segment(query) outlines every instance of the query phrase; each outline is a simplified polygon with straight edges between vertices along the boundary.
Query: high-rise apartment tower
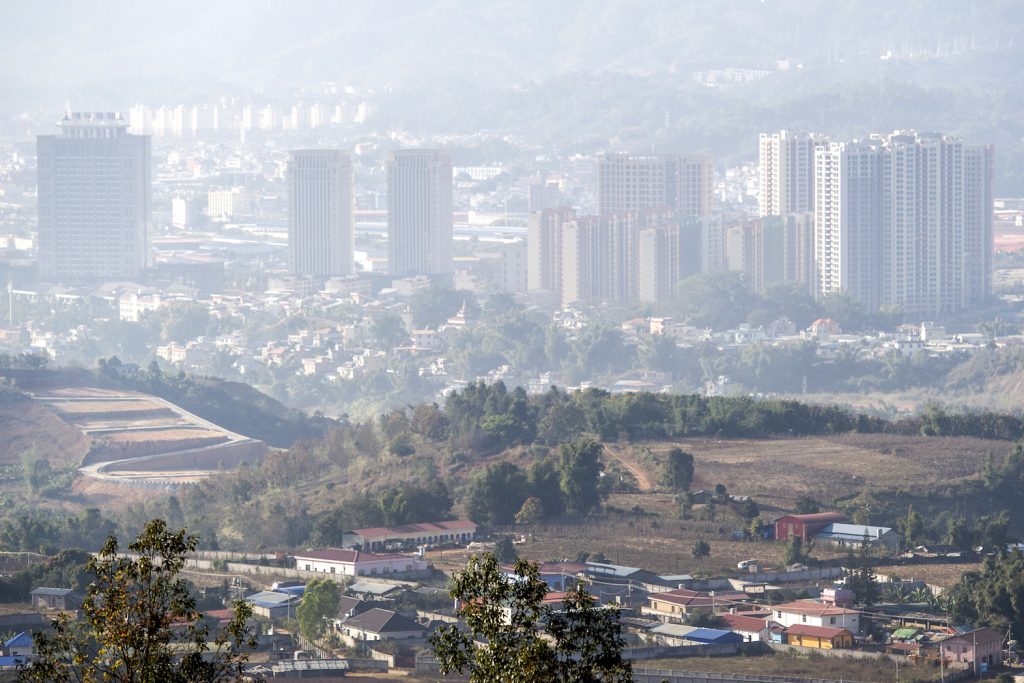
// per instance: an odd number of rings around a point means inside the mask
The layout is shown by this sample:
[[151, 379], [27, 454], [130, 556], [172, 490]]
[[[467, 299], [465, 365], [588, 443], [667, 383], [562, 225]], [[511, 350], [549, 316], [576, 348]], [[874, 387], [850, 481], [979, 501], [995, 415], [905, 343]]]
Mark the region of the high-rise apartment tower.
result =
[[349, 155], [337, 150], [300, 150], [291, 152], [288, 170], [289, 202], [289, 264], [293, 274], [320, 279], [338, 276], [352, 275], [354, 271], [354, 228], [353, 171]]
[[113, 113], [74, 113], [66, 116], [60, 123], [60, 134], [38, 136], [38, 252], [40, 277], [69, 283], [138, 278], [148, 265], [148, 229], [151, 216], [151, 166], [149, 137], [129, 134], [127, 121]]
[[452, 166], [447, 152], [427, 149], [405, 149], [392, 152], [387, 160], [388, 206], [387, 214], [389, 271], [392, 276], [451, 274], [453, 267], [452, 241], [453, 237], [452, 196], [453, 190]]

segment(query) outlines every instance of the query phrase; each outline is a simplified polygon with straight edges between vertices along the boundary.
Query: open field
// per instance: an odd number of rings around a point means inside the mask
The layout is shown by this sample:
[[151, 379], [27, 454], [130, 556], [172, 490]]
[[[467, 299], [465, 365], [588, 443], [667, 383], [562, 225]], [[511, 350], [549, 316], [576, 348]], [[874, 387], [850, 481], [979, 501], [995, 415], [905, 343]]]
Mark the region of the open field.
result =
[[[526, 542], [517, 546], [520, 555], [536, 561], [574, 559], [578, 552], [603, 553], [609, 561], [663, 572], [714, 575], [735, 572], [737, 562], [756, 558], [766, 570], [780, 568], [784, 558], [783, 543], [737, 540], [733, 536], [749, 526], [730, 506], [695, 506], [690, 519], [682, 519], [679, 498], [656, 487], [668, 449], [678, 446], [695, 456], [695, 479], [692, 490], [724, 484], [731, 494], [751, 496], [767, 521], [793, 510], [795, 498], [807, 494], [828, 506], [869, 489], [876, 492], [920, 491], [954, 486], [977, 477], [990, 452], [1001, 457], [1012, 445], [983, 439], [851, 434], [826, 437], [756, 440], [689, 440], [676, 443], [610, 444], [605, 453], [606, 467], [641, 491], [613, 494], [607, 502], [607, 514], [586, 519], [569, 519], [528, 530], [513, 526], [504, 531], [529, 536]], [[972, 565], [916, 565], [895, 567], [893, 573], [905, 578], [912, 575], [934, 585], [950, 585]], [[443, 567], [456, 568], [465, 564], [465, 553], [446, 551], [433, 557]], [[843, 550], [819, 546], [812, 551], [812, 558], [822, 560], [845, 558]], [[510, 460], [528, 466], [530, 457], [521, 448], [486, 461]], [[696, 540], [706, 540], [711, 546], [710, 557], [693, 558], [691, 548]]]
[[80, 416], [87, 416], [91, 414], [108, 413], [146, 413], [166, 410], [164, 407], [151, 401], [141, 400], [98, 400], [94, 401], [84, 400], [54, 400], [49, 403], [55, 411], [75, 419]]
[[655, 460], [651, 467], [659, 467], [669, 449], [677, 445], [695, 457], [695, 488], [712, 488], [719, 483], [726, 485], [730, 493], [753, 496], [758, 502], [790, 510], [794, 500], [801, 495], [808, 495], [824, 502], [847, 498], [864, 489], [881, 490], [917, 490], [933, 486], [952, 486], [977, 477], [990, 453], [1000, 458], [1013, 447], [1011, 443], [964, 437], [930, 437], [863, 434], [846, 434], [826, 437], [755, 440], [689, 440], [677, 444], [659, 443], [649, 445]]

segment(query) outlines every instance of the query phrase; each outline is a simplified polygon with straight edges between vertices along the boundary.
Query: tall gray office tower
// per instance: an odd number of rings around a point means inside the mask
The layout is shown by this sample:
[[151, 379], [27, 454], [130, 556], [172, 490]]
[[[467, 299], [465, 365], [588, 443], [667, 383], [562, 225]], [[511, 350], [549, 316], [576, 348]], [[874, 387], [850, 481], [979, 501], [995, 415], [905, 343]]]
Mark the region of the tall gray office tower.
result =
[[70, 113], [60, 122], [61, 134], [38, 136], [38, 252], [40, 277], [68, 282], [87, 282], [137, 278], [148, 265], [148, 230], [151, 208], [150, 136], [128, 134], [128, 123], [115, 113]]
[[452, 212], [452, 169], [449, 155], [445, 151], [425, 149], [405, 149], [392, 152], [387, 162], [388, 200], [388, 243], [389, 271], [392, 276], [428, 275], [447, 274], [453, 271], [452, 241], [453, 237]]
[[289, 202], [289, 252], [291, 272], [295, 275], [323, 279], [331, 277], [352, 275], [354, 271], [354, 226], [353, 171], [349, 155], [337, 150], [299, 150], [291, 152], [288, 170]]

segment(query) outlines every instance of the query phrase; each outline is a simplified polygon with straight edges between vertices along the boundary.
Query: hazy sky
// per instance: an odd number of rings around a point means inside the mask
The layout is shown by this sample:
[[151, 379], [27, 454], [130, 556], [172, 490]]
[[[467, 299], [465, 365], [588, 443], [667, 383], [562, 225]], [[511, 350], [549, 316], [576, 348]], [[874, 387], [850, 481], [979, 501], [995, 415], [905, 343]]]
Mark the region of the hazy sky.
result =
[[700, 0], [486, 0], [350, 0], [346, 1], [188, 0], [161, 2], [114, 0], [95, 5], [68, 0], [5, 0], [0, 10], [0, 83], [12, 92], [55, 93], [72, 88], [95, 87], [112, 90], [177, 89], [180, 82], [199, 89], [227, 82], [266, 87], [326, 80], [362, 83], [399, 82], [436, 72], [499, 83], [541, 79], [553, 73], [605, 69], [667, 71], [690, 65], [755, 67], [789, 55], [801, 60], [823, 60], [831, 53], [875, 55], [888, 41], [935, 46], [938, 40], [971, 39], [992, 46], [1020, 34], [1024, 4], [1013, 0], [970, 2], [966, 0]]

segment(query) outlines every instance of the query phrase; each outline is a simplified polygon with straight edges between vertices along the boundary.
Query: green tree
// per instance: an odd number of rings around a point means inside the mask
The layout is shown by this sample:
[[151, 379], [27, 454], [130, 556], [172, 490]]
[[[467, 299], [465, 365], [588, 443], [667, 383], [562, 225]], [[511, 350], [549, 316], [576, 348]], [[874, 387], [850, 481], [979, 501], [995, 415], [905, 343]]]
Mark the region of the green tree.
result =
[[806, 495], [801, 495], [795, 500], [796, 512], [798, 514], [813, 514], [821, 512], [821, 504], [816, 500]]
[[787, 566], [804, 562], [807, 556], [803, 549], [802, 540], [799, 536], [794, 535], [787, 541], [784, 559], [785, 566]]
[[951, 616], [959, 623], [970, 623], [988, 626], [1004, 632], [1009, 627], [1015, 640], [1024, 638], [1024, 553], [1014, 551], [987, 558], [979, 571], [966, 573], [950, 591]]
[[664, 483], [676, 492], [689, 490], [694, 476], [694, 460], [693, 456], [679, 448], [673, 448], [669, 452], [663, 477]]
[[573, 512], [588, 514], [598, 509], [601, 503], [602, 493], [599, 484], [599, 478], [603, 470], [600, 458], [603, 448], [601, 444], [588, 440], [561, 445], [559, 456], [560, 483], [568, 509]]
[[163, 519], [148, 521], [141, 535], [127, 548], [134, 556], [122, 555], [116, 538], [111, 536], [99, 553], [88, 560], [87, 571], [92, 577], [82, 605], [82, 619], [74, 620], [64, 614], [55, 621], [52, 632], [40, 631], [34, 635], [35, 658], [19, 677], [20, 681], [42, 682], [75, 680], [85, 683], [156, 683], [160, 681], [242, 681], [242, 670], [256, 641], [245, 625], [251, 615], [251, 606], [236, 601], [231, 622], [209, 643], [211, 635], [181, 574], [187, 554], [196, 549], [197, 538], [184, 530], [170, 531]]
[[710, 556], [711, 552], [711, 545], [702, 539], [693, 542], [691, 549], [691, 553], [694, 558], [701, 558]]
[[878, 597], [879, 589], [875, 569], [877, 561], [866, 533], [855, 554], [851, 552], [847, 558], [846, 587], [853, 591], [857, 603], [868, 606], [874, 605]]
[[[624, 644], [616, 607], [602, 608], [595, 605], [591, 596], [579, 585], [567, 595], [561, 612], [556, 614], [542, 603], [549, 586], [540, 579], [538, 565], [522, 560], [517, 561], [514, 570], [517, 580], [510, 581], [503, 575], [495, 556], [487, 554], [470, 558], [465, 570], [454, 575], [451, 581], [451, 596], [460, 602], [459, 615], [465, 622], [465, 629], [453, 624], [444, 624], [431, 636], [430, 642], [444, 675], [453, 672], [468, 674], [471, 683], [491, 683], [495, 681], [553, 683], [609, 681], [613, 683], [626, 683], [632, 680], [631, 665], [621, 657]], [[477, 647], [477, 641], [486, 641], [487, 647]], [[550, 642], [541, 633], [546, 626]]]
[[518, 558], [518, 554], [511, 538], [507, 536], [502, 536], [495, 541], [495, 556], [500, 563], [505, 564], [513, 564]]
[[467, 512], [472, 519], [479, 523], [494, 525], [502, 525], [511, 523], [527, 497], [527, 477], [524, 471], [513, 463], [503, 462], [487, 466], [486, 470], [477, 473], [470, 485], [466, 503]]
[[389, 313], [380, 316], [375, 319], [370, 330], [370, 336], [375, 343], [375, 349], [389, 351], [393, 348], [409, 343], [410, 337], [400, 317]]
[[522, 508], [515, 514], [515, 523], [519, 525], [531, 526], [536, 524], [542, 520], [544, 515], [544, 507], [542, 501], [535, 496], [532, 496], [524, 502]]
[[900, 519], [898, 525], [908, 547], [915, 547], [924, 541], [926, 532], [924, 521], [922, 516], [912, 506], [908, 506], [907, 511], [904, 517]]
[[315, 641], [323, 635], [327, 625], [326, 619], [336, 616], [339, 608], [339, 592], [337, 583], [329, 579], [315, 579], [308, 583], [300, 603], [295, 612], [301, 633], [307, 638]]

